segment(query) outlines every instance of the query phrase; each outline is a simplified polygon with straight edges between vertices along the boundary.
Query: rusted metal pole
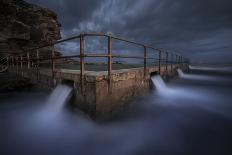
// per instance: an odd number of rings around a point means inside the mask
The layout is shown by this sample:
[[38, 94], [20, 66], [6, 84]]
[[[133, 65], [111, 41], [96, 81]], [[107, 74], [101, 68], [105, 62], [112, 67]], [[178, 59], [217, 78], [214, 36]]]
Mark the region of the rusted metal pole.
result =
[[33, 71], [34, 69], [34, 63], [33, 58], [34, 60], [33, 55], [31, 55], [31, 67]]
[[166, 52], [166, 72], [168, 69], [168, 52]]
[[21, 53], [20, 58], [20, 66], [21, 74], [23, 77], [23, 57]]
[[14, 71], [14, 56], [12, 56], [11, 59], [11, 66]]
[[82, 33], [80, 36], [80, 74], [81, 86], [82, 88], [81, 89], [83, 94], [84, 82], [84, 37]]
[[9, 69], [9, 56], [7, 56], [7, 66]]
[[147, 49], [145, 45], [144, 47], [144, 79], [146, 77], [147, 63]]
[[53, 86], [57, 85], [56, 84], [55, 75], [55, 63], [54, 59], [55, 55], [54, 47], [52, 47], [51, 56], [51, 64], [52, 74]]
[[16, 56], [16, 71], [17, 75], [19, 71], [19, 65], [18, 56]]
[[20, 67], [22, 71], [23, 68], [23, 57], [21, 53], [20, 58]]
[[30, 69], [30, 55], [28, 51], [27, 54], [27, 68]]
[[181, 64], [181, 55], [180, 57], [180, 66]]
[[11, 57], [7, 56], [7, 63], [9, 69], [10, 67], [10, 58]]
[[177, 66], [178, 62], [178, 55], [175, 55], [175, 63]]
[[15, 68], [14, 65], [15, 67], [14, 60], [14, 56], [12, 56], [12, 62], [13, 72]]
[[159, 70], [158, 68], [159, 71], [159, 75], [161, 72], [161, 58], [162, 54], [161, 56], [161, 50], [159, 50], [159, 55], [158, 64]]
[[40, 72], [39, 67], [40, 67], [39, 56], [39, 49], [37, 49], [36, 52], [37, 66], [36, 64], [37, 70], [37, 81], [39, 81], [39, 76]]
[[173, 54], [171, 52], [171, 73], [173, 70]]
[[9, 68], [13, 67], [12, 66], [11, 60], [11, 56], [8, 56], [8, 60]]
[[10, 56], [10, 66], [12, 70], [13, 68], [13, 56]]
[[108, 85], [109, 85], [108, 89], [109, 87], [108, 91], [111, 92], [111, 82], [112, 68], [112, 37], [110, 36], [108, 36]]
[[11, 67], [14, 72], [14, 56], [11, 56]]

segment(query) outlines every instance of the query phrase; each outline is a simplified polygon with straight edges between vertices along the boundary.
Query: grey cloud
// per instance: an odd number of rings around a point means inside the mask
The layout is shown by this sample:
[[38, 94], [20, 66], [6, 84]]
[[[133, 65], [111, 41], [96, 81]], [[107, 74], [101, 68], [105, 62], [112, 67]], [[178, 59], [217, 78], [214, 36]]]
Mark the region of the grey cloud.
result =
[[[81, 32], [96, 31], [108, 32], [125, 37], [150, 44], [154, 46], [177, 51], [187, 56], [197, 59], [203, 55], [205, 55], [200, 53], [208, 53], [208, 57], [205, 57], [205, 60], [212, 58], [215, 59], [216, 55], [226, 55], [225, 59], [232, 62], [232, 52], [228, 52], [232, 50], [231, 40], [232, 32], [232, 1], [230, 0], [176, 0], [99, 0], [95, 1], [87, 0], [60, 0], [56, 1], [36, 0], [30, 0], [30, 1], [47, 7], [57, 12], [63, 26], [63, 35], [73, 35]], [[100, 43], [96, 41], [92, 41], [96, 43]]]
[[58, 14], [58, 18], [60, 19], [64, 31], [71, 29], [77, 26], [84, 20], [90, 18], [94, 10], [100, 5], [101, 5], [101, 0], [48, 0], [26, 0], [29, 2], [37, 4], [48, 8], [54, 11]]

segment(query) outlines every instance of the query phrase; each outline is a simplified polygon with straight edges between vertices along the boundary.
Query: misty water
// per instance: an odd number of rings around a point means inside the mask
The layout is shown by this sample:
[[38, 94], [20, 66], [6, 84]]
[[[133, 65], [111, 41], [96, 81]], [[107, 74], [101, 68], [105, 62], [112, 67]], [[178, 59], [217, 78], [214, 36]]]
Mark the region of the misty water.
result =
[[189, 73], [185, 73], [178, 69], [178, 76], [165, 82], [161, 77], [157, 75], [152, 77], [153, 87], [149, 93], [132, 101], [124, 111], [111, 121], [98, 123], [93, 121], [76, 109], [70, 108], [68, 101], [72, 92], [72, 87], [65, 85], [59, 85], [51, 94], [43, 92], [22, 92], [6, 94], [1, 94], [0, 99], [0, 120], [1, 124], [0, 131], [0, 144], [1, 142], [0, 154], [63, 154], [67, 155], [78, 154], [122, 155], [153, 154], [212, 154], [230, 154], [232, 151], [232, 104], [231, 100], [232, 86], [232, 68], [220, 68], [194, 67], [192, 66]]

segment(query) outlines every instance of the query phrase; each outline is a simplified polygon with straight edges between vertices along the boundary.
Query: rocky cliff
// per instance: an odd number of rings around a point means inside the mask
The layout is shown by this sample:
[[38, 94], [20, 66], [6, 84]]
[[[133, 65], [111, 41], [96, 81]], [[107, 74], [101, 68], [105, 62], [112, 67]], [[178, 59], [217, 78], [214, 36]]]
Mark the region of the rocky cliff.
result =
[[28, 48], [46, 44], [60, 39], [60, 25], [57, 19], [57, 15], [49, 9], [40, 7], [26, 2], [22, 0], [0, 0], [0, 53], [11, 52], [20, 52], [20, 50]]

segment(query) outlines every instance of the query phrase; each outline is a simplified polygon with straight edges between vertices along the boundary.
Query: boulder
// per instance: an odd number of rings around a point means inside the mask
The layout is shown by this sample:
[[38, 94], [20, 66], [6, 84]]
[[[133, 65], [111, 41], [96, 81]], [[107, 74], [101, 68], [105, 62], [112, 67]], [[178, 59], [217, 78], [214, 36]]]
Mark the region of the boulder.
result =
[[61, 38], [60, 33], [60, 25], [57, 19], [57, 15], [52, 11], [46, 8], [41, 7], [33, 4], [30, 4], [22, 0], [0, 0], [0, 53], [13, 52], [20, 52], [24, 49], [35, 47], [40, 45], [44, 45], [58, 40]]

